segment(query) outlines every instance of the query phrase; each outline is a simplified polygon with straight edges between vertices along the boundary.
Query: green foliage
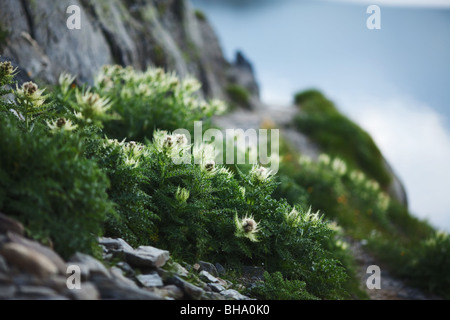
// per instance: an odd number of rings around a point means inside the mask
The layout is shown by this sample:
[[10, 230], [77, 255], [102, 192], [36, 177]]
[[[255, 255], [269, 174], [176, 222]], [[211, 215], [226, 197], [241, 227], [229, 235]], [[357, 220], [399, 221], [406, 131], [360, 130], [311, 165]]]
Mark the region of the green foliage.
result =
[[111, 138], [132, 140], [144, 142], [145, 138], [151, 139], [155, 129], [174, 131], [179, 128], [183, 128], [193, 132], [194, 121], [204, 119], [203, 128], [207, 130], [210, 117], [214, 114], [224, 111], [225, 107], [223, 103], [215, 100], [207, 102], [199, 98], [196, 94], [201, 86], [199, 82], [191, 77], [181, 80], [174, 74], [165, 72], [161, 69], [149, 69], [145, 72], [135, 71], [131, 68], [124, 68], [117, 66], [105, 66], [95, 79], [95, 92], [105, 99], [111, 102], [111, 111], [119, 115], [120, 119], [105, 123], [104, 132]]
[[0, 120], [0, 134], [2, 141], [0, 145], [0, 211], [15, 217], [25, 225], [27, 232], [31, 237], [46, 242], [51, 241], [58, 252], [65, 258], [77, 251], [92, 253], [93, 246], [97, 243], [97, 238], [102, 232], [102, 223], [108, 213], [112, 213], [112, 204], [108, 199], [106, 191], [109, 182], [94, 162], [83, 158], [80, 142], [77, 138], [67, 135], [62, 132], [49, 137], [43, 128], [36, 128], [30, 132], [22, 132], [15, 116], [2, 114]]
[[[362, 172], [350, 169], [344, 161], [338, 158], [332, 158], [322, 153], [316, 163], [307, 157], [301, 156], [297, 163], [284, 164], [280, 170], [280, 176], [290, 176], [289, 184], [293, 184], [301, 190], [306, 190], [308, 202], [314, 210], [319, 210], [325, 214], [328, 219], [335, 220], [343, 227], [349, 231], [352, 236], [360, 237], [371, 232], [374, 228], [388, 231], [392, 229], [388, 217], [388, 211], [390, 199], [382, 190], [377, 182], [365, 176]], [[289, 196], [289, 189], [282, 184], [276, 192], [279, 197]]]
[[[203, 260], [216, 261], [235, 268], [245, 265], [264, 265], [271, 272], [279, 271], [293, 279], [304, 281], [307, 285], [308, 292], [320, 298], [337, 298], [343, 296], [342, 284], [346, 278], [345, 271], [325, 248], [328, 238], [333, 237], [334, 231], [316, 214], [293, 208], [285, 201], [272, 199], [271, 194], [276, 187], [274, 179], [267, 175], [266, 169], [255, 166], [246, 174], [238, 170], [236, 176], [223, 167], [214, 164], [213, 158], [214, 154], [207, 144], [192, 150], [183, 139], [162, 131], [154, 133], [154, 142], [144, 147], [149, 153], [140, 163], [147, 181], [141, 188], [152, 200], [152, 211], [158, 218], [153, 221], [155, 234], [148, 237], [146, 244], [168, 249], [176, 258], [191, 261]], [[176, 164], [178, 155], [184, 160], [191, 160], [186, 163]], [[195, 154], [200, 161], [194, 165]]]
[[368, 133], [338, 111], [332, 102], [327, 99], [319, 91], [311, 90], [296, 95], [295, 102], [300, 106], [302, 111], [295, 121], [297, 128], [319, 144], [323, 152], [335, 156], [341, 157], [351, 166], [362, 171], [371, 178], [379, 182], [382, 187], [387, 187], [391, 181], [391, 177], [385, 166], [383, 157], [380, 151]]
[[[61, 75], [59, 86], [47, 94], [31, 82], [14, 90], [16, 103], [2, 102], [0, 124], [2, 143], [0, 147], [0, 210], [16, 217], [24, 223], [30, 236], [45, 241], [52, 241], [59, 253], [66, 257], [75, 251], [90, 252], [100, 234], [122, 238], [134, 245], [153, 245], [170, 251], [174, 257], [192, 262], [199, 260], [216, 261], [237, 269], [244, 265], [263, 265], [268, 272], [282, 274], [267, 279], [271, 286], [285, 288], [283, 293], [295, 291], [298, 298], [336, 299], [346, 297], [344, 286], [349, 272], [338, 259], [342, 252], [336, 243], [336, 231], [317, 213], [305, 209], [307, 196], [297, 198], [299, 205], [292, 206], [285, 200], [272, 197], [278, 183], [267, 169], [254, 165], [233, 168], [233, 172], [215, 163], [215, 152], [209, 144], [191, 145], [186, 135], [170, 134], [167, 130], [182, 128], [192, 130], [193, 121], [207, 120], [222, 109], [219, 102], [205, 102], [195, 95], [200, 85], [192, 79], [181, 80], [158, 69], [136, 72], [130, 68], [116, 67], [104, 67], [91, 88], [74, 86], [74, 77]], [[11, 82], [12, 69], [6, 68], [0, 79], [2, 86]], [[308, 190], [294, 177], [292, 181], [302, 190]], [[8, 110], [14, 109], [16, 116]]]
[[450, 283], [450, 276], [448, 272], [450, 265], [450, 236], [447, 234], [438, 232], [429, 238], [423, 241], [407, 255], [410, 259], [405, 271], [405, 275], [411, 277], [413, 283], [422, 287], [430, 291], [441, 295], [445, 298], [450, 299], [449, 289]]
[[239, 85], [235, 84], [231, 84], [227, 86], [225, 90], [228, 96], [235, 105], [238, 106], [248, 108], [250, 105], [250, 94], [247, 89]]
[[282, 274], [278, 272], [271, 274], [265, 271], [264, 276], [265, 281], [264, 281], [263, 285], [258, 285], [252, 289], [251, 293], [260, 299], [267, 300], [317, 300], [317, 297], [311, 295], [306, 289], [306, 283], [298, 280], [290, 280], [284, 279]]
[[140, 245], [149, 243], [155, 233], [155, 228], [154, 221], [159, 219], [151, 210], [152, 206], [151, 197], [143, 191], [143, 186], [149, 182], [140, 163], [146, 155], [144, 147], [135, 143], [120, 142], [116, 140], [102, 139], [93, 139], [87, 142], [87, 147], [86, 156], [90, 159], [94, 160], [108, 177], [110, 182], [110, 187], [108, 191], [109, 198], [114, 202], [118, 216], [109, 216], [105, 222], [104, 231], [106, 236], [113, 237], [120, 237], [124, 239], [131, 245], [135, 247]]

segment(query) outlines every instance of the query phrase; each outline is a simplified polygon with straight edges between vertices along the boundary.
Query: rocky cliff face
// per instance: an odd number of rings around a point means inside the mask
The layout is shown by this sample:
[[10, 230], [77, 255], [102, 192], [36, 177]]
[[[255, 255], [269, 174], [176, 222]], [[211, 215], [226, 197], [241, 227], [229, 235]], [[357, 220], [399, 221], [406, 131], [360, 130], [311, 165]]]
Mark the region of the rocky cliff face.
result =
[[[168, 70], [172, 70], [182, 77], [191, 75], [202, 81], [204, 96], [227, 100], [226, 88], [228, 84], [239, 79], [240, 69], [247, 78], [250, 72], [240, 58], [233, 64], [226, 61], [215, 33], [205, 17], [194, 10], [186, 0], [103, 0], [99, 1], [81, 0], [44, 1], [20, 0], [3, 0], [0, 15], [0, 30], [4, 31], [3, 41], [0, 37], [0, 54], [12, 59], [27, 71], [29, 76], [50, 83], [55, 83], [60, 73], [65, 71], [78, 76], [79, 81], [90, 82], [100, 67], [106, 64], [118, 64], [142, 70], [150, 66], [162, 67]], [[73, 4], [80, 8], [80, 29], [69, 29], [66, 23], [73, 13], [67, 8]], [[245, 80], [252, 85], [256, 83], [250, 73], [250, 80]]]

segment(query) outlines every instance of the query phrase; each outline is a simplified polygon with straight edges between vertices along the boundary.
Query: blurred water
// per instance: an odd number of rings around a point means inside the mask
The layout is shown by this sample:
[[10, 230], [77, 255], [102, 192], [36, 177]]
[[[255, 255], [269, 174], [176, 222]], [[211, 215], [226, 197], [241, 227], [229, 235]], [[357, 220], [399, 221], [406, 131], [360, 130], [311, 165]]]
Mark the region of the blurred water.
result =
[[370, 132], [405, 184], [410, 198], [412, 211], [442, 229], [450, 230], [450, 171], [448, 167], [450, 153], [450, 9], [381, 6], [381, 30], [368, 30], [366, 26], [368, 5], [311, 0], [190, 0], [194, 5], [204, 11], [218, 34], [226, 56], [231, 61], [237, 49], [242, 50], [253, 63], [260, 83], [263, 100], [271, 104], [289, 105], [295, 92], [313, 87], [320, 89], [337, 104], [340, 109]]

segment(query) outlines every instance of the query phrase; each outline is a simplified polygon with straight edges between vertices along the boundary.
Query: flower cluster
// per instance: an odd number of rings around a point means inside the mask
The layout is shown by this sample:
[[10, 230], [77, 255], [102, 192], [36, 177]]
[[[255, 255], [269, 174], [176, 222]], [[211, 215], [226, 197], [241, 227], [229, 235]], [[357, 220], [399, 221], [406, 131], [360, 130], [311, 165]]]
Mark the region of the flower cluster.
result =
[[62, 73], [59, 78], [58, 84], [59, 82], [61, 92], [63, 97], [61, 98], [65, 99], [67, 97], [68, 93], [73, 86], [74, 82], [76, 77], [71, 75], [67, 73]]
[[216, 173], [218, 169], [216, 165], [216, 151], [213, 145], [202, 143], [194, 146], [193, 151], [194, 159], [196, 164], [200, 164], [201, 168], [205, 171], [209, 173]]
[[17, 69], [12, 66], [11, 62], [7, 61], [3, 62], [0, 62], [0, 78], [10, 78], [13, 76]]
[[254, 164], [250, 172], [250, 176], [253, 182], [256, 182], [261, 183], [269, 180], [272, 173], [272, 171], [264, 167]]
[[236, 213], [235, 218], [235, 225], [236, 229], [235, 234], [236, 237], [244, 237], [248, 239], [253, 242], [258, 242], [257, 235], [259, 231], [259, 225], [254, 219], [252, 216], [246, 216], [240, 220]]
[[41, 107], [44, 103], [46, 98], [43, 94], [45, 90], [39, 90], [38, 86], [33, 82], [30, 81], [23, 84], [20, 89], [17, 85], [16, 89], [15, 94], [19, 104], [25, 104], [36, 108]]
[[76, 117], [85, 121], [89, 123], [96, 122], [102, 119], [106, 118], [106, 113], [111, 107], [110, 101], [102, 97], [97, 93], [93, 93], [88, 90], [83, 93], [79, 91], [76, 92], [76, 99], [79, 112], [76, 113]]
[[52, 121], [48, 121], [46, 122], [48, 126], [52, 132], [65, 131], [70, 131], [68, 132], [75, 130], [77, 127], [77, 125], [74, 125], [71, 120], [70, 120], [63, 118], [59, 118], [59, 119]]
[[158, 130], [154, 132], [154, 139], [153, 144], [155, 148], [159, 153], [163, 153], [170, 157], [174, 163], [178, 164], [185, 163], [191, 163], [191, 146], [186, 135], [182, 134], [171, 134], [166, 131], [162, 130]]
[[119, 141], [116, 139], [106, 139], [103, 143], [103, 147], [105, 148], [109, 146], [118, 146], [123, 154], [125, 158], [124, 162], [127, 166], [134, 167], [138, 166], [141, 159], [149, 156], [149, 150], [143, 144], [137, 143], [133, 141], [127, 142], [123, 141]]

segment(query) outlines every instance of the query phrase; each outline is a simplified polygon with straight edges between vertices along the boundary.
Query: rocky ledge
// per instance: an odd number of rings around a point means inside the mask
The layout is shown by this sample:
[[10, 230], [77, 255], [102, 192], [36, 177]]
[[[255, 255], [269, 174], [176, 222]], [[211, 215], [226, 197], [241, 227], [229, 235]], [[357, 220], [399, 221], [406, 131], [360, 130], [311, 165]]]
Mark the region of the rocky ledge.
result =
[[251, 300], [239, 292], [244, 286], [219, 278], [226, 270], [219, 264], [215, 265], [201, 261], [193, 265], [182, 265], [172, 260], [168, 251], [148, 246], [132, 247], [122, 239], [100, 238], [99, 245], [103, 252], [103, 262], [87, 254], [77, 253], [66, 261], [50, 248], [24, 237], [24, 228], [20, 223], [0, 213], [0, 299], [27, 300], [132, 300]]

